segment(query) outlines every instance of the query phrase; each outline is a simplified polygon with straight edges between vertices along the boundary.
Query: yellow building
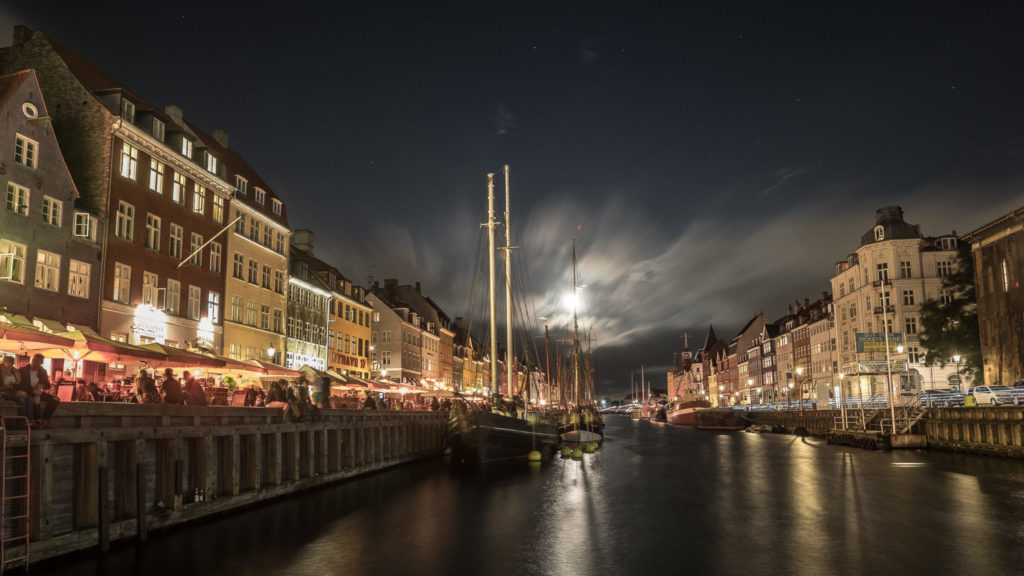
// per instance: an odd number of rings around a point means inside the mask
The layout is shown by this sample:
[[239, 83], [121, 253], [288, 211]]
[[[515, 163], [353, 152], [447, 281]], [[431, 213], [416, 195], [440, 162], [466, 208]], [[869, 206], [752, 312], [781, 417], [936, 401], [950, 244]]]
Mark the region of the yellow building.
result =
[[349, 374], [363, 378], [371, 377], [370, 360], [371, 318], [372, 307], [366, 303], [364, 289], [353, 285], [345, 278], [339, 277], [336, 286], [337, 290], [332, 291], [332, 307], [329, 320], [328, 347], [328, 366], [341, 374]]
[[229, 172], [229, 179], [235, 184], [235, 192], [228, 207], [232, 227], [226, 232], [225, 275], [224, 354], [235, 359], [254, 359], [282, 365], [286, 346], [285, 335], [287, 302], [289, 248], [291, 232], [288, 226], [284, 204], [269, 187], [239, 155], [227, 148], [227, 135], [217, 132], [214, 136]]

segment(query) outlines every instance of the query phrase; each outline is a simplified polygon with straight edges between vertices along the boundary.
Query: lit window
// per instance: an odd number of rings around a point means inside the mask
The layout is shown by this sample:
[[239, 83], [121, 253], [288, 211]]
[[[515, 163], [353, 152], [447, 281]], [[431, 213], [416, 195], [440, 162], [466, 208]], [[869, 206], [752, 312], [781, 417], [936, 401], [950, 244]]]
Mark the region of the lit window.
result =
[[59, 287], [60, 267], [60, 255], [42, 250], [37, 250], [37, 260], [35, 272], [35, 287], [50, 291], [58, 291]]
[[201, 296], [201, 288], [197, 286], [191, 285], [189, 286], [188, 305], [188, 317], [194, 320], [200, 320]]
[[160, 248], [160, 240], [161, 220], [159, 217], [152, 214], [147, 214], [145, 246], [148, 249], [159, 252]]
[[26, 245], [15, 243], [9, 240], [0, 239], [0, 279], [21, 284], [24, 283], [25, 264], [26, 252]]
[[125, 202], [120, 201], [116, 216], [115, 227], [115, 236], [121, 239], [131, 242], [133, 239], [134, 213], [134, 206]]
[[88, 298], [89, 294], [89, 287], [91, 271], [91, 264], [72, 259], [70, 261], [68, 292], [69, 295], [82, 298]]
[[190, 252], [191, 256], [190, 263], [198, 267], [202, 267], [202, 252], [200, 248], [203, 244], [203, 237], [196, 233], [192, 233], [191, 236]]
[[34, 141], [16, 133], [15, 162], [23, 165], [29, 168], [36, 168], [38, 144]]
[[246, 311], [245, 324], [251, 326], [256, 326], [256, 322], [257, 310], [255, 301], [250, 300], [246, 300]]
[[220, 320], [219, 314], [220, 298], [220, 294], [212, 291], [208, 293], [208, 312], [207, 316], [213, 324], [217, 324]]
[[130, 304], [130, 295], [131, 267], [116, 261], [115, 266], [112, 300], [126, 304]]
[[193, 202], [192, 208], [193, 212], [201, 214], [205, 212], [205, 200], [206, 192], [205, 187], [198, 183], [194, 183]]
[[143, 277], [142, 304], [149, 305], [155, 305], [157, 297], [158, 275], [144, 270]]
[[188, 158], [192, 158], [193, 142], [187, 138], [182, 137], [182, 142], [181, 151], [182, 155]]
[[24, 216], [28, 216], [29, 204], [29, 189], [8, 181], [6, 199], [6, 209], [10, 212]]
[[173, 177], [172, 195], [172, 199], [179, 204], [184, 204], [185, 200], [185, 194], [187, 183], [185, 175], [181, 173], [176, 172]]
[[138, 152], [136, 148], [125, 142], [122, 145], [120, 167], [120, 175], [129, 179], [136, 180], [137, 174]]
[[180, 260], [182, 256], [183, 232], [183, 228], [180, 226], [172, 223], [170, 226], [169, 239], [169, 249], [168, 254], [173, 258]]
[[222, 250], [222, 245], [218, 242], [212, 242], [210, 248], [211, 255], [210, 260], [210, 271], [218, 274], [221, 272]]
[[180, 309], [180, 282], [172, 279], [168, 279], [166, 288], [165, 309], [168, 313], [174, 314], [178, 314]]
[[53, 226], [60, 227], [62, 220], [62, 202], [54, 198], [47, 196], [43, 196], [43, 222]]
[[225, 199], [223, 196], [215, 195], [213, 199], [213, 205], [212, 216], [215, 222], [223, 225], [225, 209]]
[[266, 305], [262, 305], [260, 313], [260, 328], [266, 330], [270, 330], [270, 307]]
[[162, 194], [162, 190], [164, 170], [164, 164], [154, 159], [151, 159], [151, 165], [149, 183], [149, 189], [157, 193]]
[[205, 154], [205, 161], [206, 170], [212, 173], [217, 174], [217, 158], [207, 151]]
[[232, 298], [230, 310], [230, 320], [234, 322], [241, 322], [241, 316], [242, 298], [238, 296], [233, 296]]

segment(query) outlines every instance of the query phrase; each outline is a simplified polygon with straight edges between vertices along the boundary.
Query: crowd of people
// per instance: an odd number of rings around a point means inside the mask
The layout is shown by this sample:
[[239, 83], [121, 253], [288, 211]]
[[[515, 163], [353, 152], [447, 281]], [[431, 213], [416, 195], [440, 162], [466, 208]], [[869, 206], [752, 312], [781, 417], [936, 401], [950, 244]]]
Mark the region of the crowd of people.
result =
[[[0, 366], [0, 398], [14, 402], [33, 428], [53, 429], [50, 419], [60, 402], [56, 392], [57, 387], [72, 386], [71, 401], [204, 406], [218, 403], [214, 398], [215, 380], [197, 377], [186, 369], [179, 377], [172, 368], [166, 368], [155, 378], [148, 369], [139, 370], [135, 376], [126, 376], [117, 383], [105, 386], [80, 378], [75, 380], [70, 372], [53, 384], [43, 364], [44, 356], [37, 354], [21, 367], [15, 367], [15, 358], [7, 355]], [[331, 408], [373, 410], [440, 410], [451, 406], [447, 398], [442, 402], [435, 396], [428, 399], [422, 397], [383, 395], [370, 391], [346, 391], [342, 394], [333, 393], [327, 378], [318, 378], [311, 384], [304, 376], [294, 380], [278, 379], [266, 385], [251, 384], [244, 388], [236, 388], [233, 396], [223, 400], [227, 393], [220, 393], [221, 404], [283, 408], [290, 421], [316, 417], [320, 409]]]

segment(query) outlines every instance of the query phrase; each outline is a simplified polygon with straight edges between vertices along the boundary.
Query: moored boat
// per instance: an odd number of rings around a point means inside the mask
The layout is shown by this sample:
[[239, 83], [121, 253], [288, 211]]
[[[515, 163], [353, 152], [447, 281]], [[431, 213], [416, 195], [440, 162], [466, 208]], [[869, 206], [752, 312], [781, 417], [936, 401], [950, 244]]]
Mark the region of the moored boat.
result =
[[702, 409], [710, 408], [711, 404], [705, 400], [693, 400], [691, 401], [679, 401], [671, 403], [666, 407], [666, 419], [669, 424], [680, 426], [697, 427], [697, 412]]

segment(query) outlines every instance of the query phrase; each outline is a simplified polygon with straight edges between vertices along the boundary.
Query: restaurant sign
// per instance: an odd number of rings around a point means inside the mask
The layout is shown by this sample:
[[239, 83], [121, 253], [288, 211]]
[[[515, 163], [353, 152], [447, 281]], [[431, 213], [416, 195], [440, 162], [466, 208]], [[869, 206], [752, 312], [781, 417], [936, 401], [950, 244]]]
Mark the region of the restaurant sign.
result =
[[[885, 333], [856, 333], [856, 349], [857, 353], [886, 353], [886, 337]], [[903, 345], [903, 333], [890, 333], [888, 336], [889, 349], [890, 353], [895, 353], [897, 346]]]

